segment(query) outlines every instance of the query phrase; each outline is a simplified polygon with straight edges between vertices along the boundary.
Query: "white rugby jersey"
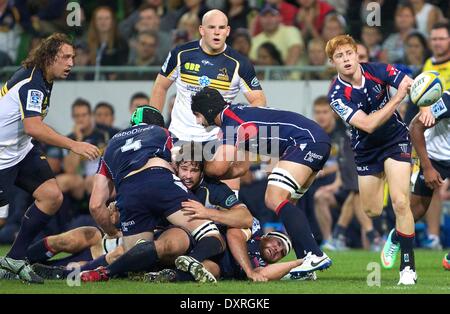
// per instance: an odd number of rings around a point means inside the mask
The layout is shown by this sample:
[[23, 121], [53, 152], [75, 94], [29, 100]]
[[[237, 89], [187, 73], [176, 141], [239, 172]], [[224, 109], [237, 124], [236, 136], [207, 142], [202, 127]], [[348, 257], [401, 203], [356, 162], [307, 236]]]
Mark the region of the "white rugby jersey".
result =
[[429, 158], [438, 161], [450, 161], [450, 92], [446, 91], [438, 101], [431, 106], [431, 109], [437, 123], [434, 127], [426, 130], [424, 134], [425, 136], [426, 146]]
[[23, 118], [38, 116], [45, 117], [48, 111], [50, 95], [51, 95], [52, 84], [46, 82], [40, 69], [34, 68], [27, 69], [22, 66], [7, 82], [2, 88], [0, 94], [0, 170], [12, 167], [24, 159], [33, 146], [31, 142], [32, 138], [24, 132]]
[[191, 110], [191, 96], [206, 86], [219, 90], [226, 101], [231, 102], [237, 95], [240, 90], [245, 93], [254, 90], [261, 90], [260, 83], [256, 77], [254, 68], [248, 59], [226, 45], [224, 51], [216, 55], [211, 55], [204, 52], [200, 46], [200, 41], [193, 41], [174, 48], [169, 54], [161, 69], [160, 74], [176, 82], [177, 92], [175, 101], [171, 117], [171, 123], [168, 129], [179, 139], [185, 141], [195, 141], [202, 142], [215, 139], [219, 130], [217, 127], [208, 132], [203, 126], [197, 124], [195, 117]]

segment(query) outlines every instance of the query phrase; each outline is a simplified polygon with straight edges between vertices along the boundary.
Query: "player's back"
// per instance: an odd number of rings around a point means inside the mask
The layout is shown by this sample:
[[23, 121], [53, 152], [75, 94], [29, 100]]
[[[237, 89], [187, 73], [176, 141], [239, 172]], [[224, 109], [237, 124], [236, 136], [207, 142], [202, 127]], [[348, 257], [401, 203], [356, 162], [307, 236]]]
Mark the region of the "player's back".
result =
[[157, 157], [162, 158], [168, 162], [172, 161], [170, 152], [171, 146], [171, 139], [167, 130], [161, 127], [154, 125], [138, 125], [124, 130], [116, 134], [109, 142], [104, 155], [103, 160], [106, 165], [107, 169], [117, 188], [121, 181], [127, 174], [144, 166], [150, 158]]
[[[289, 146], [302, 146], [302, 144], [317, 143], [330, 143], [330, 138], [320, 126], [315, 122], [298, 113], [267, 107], [252, 107], [238, 104], [229, 106], [223, 111], [221, 118], [222, 120], [222, 131], [225, 142], [229, 143], [231, 133], [234, 133], [233, 144], [242, 142], [249, 139], [257, 139], [258, 142], [249, 145], [257, 145], [257, 152], [261, 154], [267, 153], [272, 155], [277, 152], [277, 148], [280, 156]], [[238, 130], [227, 130], [227, 126], [232, 126]], [[273, 146], [278, 144], [278, 147]], [[246, 146], [250, 150], [251, 148]]]

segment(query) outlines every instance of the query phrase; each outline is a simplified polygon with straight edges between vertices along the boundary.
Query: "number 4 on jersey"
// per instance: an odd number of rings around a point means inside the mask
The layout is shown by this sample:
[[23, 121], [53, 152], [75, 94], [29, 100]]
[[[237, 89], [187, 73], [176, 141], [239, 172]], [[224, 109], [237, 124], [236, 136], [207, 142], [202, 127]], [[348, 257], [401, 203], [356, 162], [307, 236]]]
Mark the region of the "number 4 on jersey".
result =
[[131, 139], [127, 139], [125, 143], [121, 148], [122, 153], [123, 152], [126, 152], [132, 150], [136, 151], [140, 149], [142, 147], [141, 140], [134, 141], [134, 138], [129, 138]]

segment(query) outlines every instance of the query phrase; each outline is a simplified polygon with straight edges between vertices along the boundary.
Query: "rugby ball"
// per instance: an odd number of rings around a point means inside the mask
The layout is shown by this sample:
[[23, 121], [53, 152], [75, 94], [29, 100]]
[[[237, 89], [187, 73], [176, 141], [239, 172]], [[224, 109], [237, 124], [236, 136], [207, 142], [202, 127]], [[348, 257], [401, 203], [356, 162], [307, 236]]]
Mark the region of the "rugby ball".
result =
[[435, 103], [442, 96], [443, 90], [443, 85], [439, 77], [439, 73], [434, 71], [425, 71], [415, 78], [410, 90], [410, 98], [413, 103], [418, 106], [429, 106]]

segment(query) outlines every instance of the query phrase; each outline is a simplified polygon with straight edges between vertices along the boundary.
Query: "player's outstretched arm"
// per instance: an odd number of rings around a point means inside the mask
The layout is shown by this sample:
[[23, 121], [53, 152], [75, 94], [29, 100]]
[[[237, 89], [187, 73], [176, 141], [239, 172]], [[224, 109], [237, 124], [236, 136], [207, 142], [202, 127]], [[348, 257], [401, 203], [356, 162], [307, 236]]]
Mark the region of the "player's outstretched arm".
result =
[[106, 206], [106, 203], [109, 199], [114, 190], [112, 182], [109, 178], [102, 174], [95, 174], [94, 180], [93, 187], [89, 204], [90, 213], [101, 229], [106, 233], [111, 236], [116, 235], [118, 231], [112, 222], [110, 212]]
[[156, 107], [161, 113], [163, 109], [166, 99], [167, 92], [171, 85], [172, 85], [173, 81], [160, 74], [158, 74], [153, 86], [150, 102], [151, 106]]
[[410, 123], [410, 131], [411, 141], [418, 155], [420, 162], [421, 166], [423, 169], [425, 179], [425, 183], [431, 188], [437, 188], [442, 185], [444, 181], [438, 172], [434, 169], [428, 156], [425, 139], [424, 133], [426, 129], [435, 125], [435, 123], [428, 127], [426, 126], [424, 122], [420, 119], [421, 113], [418, 113]]
[[353, 126], [370, 134], [374, 132], [377, 128], [384, 124], [393, 114], [408, 93], [410, 87], [413, 81], [412, 79], [407, 76], [405, 76], [400, 84], [396, 94], [392, 97], [390, 101], [386, 103], [384, 107], [368, 115], [364, 112], [362, 110], [358, 110], [350, 120], [349, 123]]
[[40, 116], [25, 118], [23, 121], [25, 133], [39, 141], [43, 142], [43, 143], [68, 149], [91, 160], [98, 158], [100, 155], [99, 149], [95, 146], [88, 143], [82, 142], [76, 142], [69, 138], [59, 134], [43, 122]]
[[226, 235], [227, 239], [228, 246], [233, 256], [236, 261], [242, 268], [250, 280], [263, 282], [268, 280], [263, 275], [255, 271], [254, 270], [248, 255], [247, 247], [246, 243], [248, 239], [246, 235], [242, 229], [229, 228]]
[[269, 280], [279, 280], [284, 276], [289, 273], [290, 270], [296, 267], [301, 265], [303, 261], [302, 259], [298, 259], [292, 261], [276, 263], [267, 265], [266, 267], [261, 267], [256, 269], [255, 271], [267, 278]]

